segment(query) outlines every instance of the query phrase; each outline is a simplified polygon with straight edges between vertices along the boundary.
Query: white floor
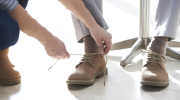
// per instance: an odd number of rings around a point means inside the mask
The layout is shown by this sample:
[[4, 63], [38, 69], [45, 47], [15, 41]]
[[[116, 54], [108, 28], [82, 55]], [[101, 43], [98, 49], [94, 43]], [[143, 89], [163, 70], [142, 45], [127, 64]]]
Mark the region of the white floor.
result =
[[[11, 47], [10, 51], [9, 56], [13, 64], [18, 68], [21, 73], [22, 77], [22, 83], [14, 86], [0, 86], [0, 100], [179, 100], [180, 96], [180, 62], [167, 57], [168, 60], [166, 64], [165, 64], [170, 77], [170, 83], [168, 87], [164, 88], [144, 86], [140, 85], [141, 74], [142, 60], [140, 55], [135, 58], [132, 63], [125, 67], [121, 67], [119, 63], [125, 53], [126, 54], [130, 49], [115, 51], [111, 51], [108, 58], [109, 58], [107, 66], [110, 73], [106, 77], [106, 86], [103, 85], [103, 78], [97, 79], [94, 85], [90, 86], [85, 86], [67, 85], [66, 80], [69, 74], [73, 71], [75, 67], [78, 63], [82, 56], [71, 56], [71, 58], [67, 60], [61, 60], [50, 70], [47, 69], [57, 61], [47, 56], [43, 46], [34, 39], [29, 37], [23, 33], [21, 33], [19, 40], [16, 46]], [[65, 44], [69, 53], [79, 53], [83, 54], [83, 44], [78, 44], [75, 37], [74, 30], [73, 26], [71, 22], [70, 12], [65, 9], [58, 1], [54, 0], [51, 2], [48, 0], [30, 0], [29, 5], [27, 9], [29, 13], [51, 32], [65, 42]], [[139, 0], [104, 0], [104, 16], [106, 20], [110, 27], [109, 32], [113, 33], [113, 43], [119, 41], [138, 36], [139, 24], [139, 19], [138, 15], [139, 9]], [[151, 21], [151, 29], [153, 26], [153, 21]], [[151, 17], [154, 17], [153, 9]], [[156, 1], [154, 4], [157, 5]]]

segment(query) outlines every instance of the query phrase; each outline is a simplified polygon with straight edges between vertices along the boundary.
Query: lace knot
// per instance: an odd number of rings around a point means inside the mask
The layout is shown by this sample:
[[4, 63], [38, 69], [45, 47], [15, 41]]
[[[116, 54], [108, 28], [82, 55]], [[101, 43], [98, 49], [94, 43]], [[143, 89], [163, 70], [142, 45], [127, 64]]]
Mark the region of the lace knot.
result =
[[148, 55], [148, 62], [152, 62], [160, 64], [159, 60], [160, 61], [163, 61], [163, 63], [166, 63], [166, 58], [162, 55], [158, 53], [154, 52], [153, 52], [150, 50], [146, 50], [141, 52], [145, 53], [143, 54], [147, 53]]
[[92, 67], [93, 67], [91, 63], [92, 63], [92, 60], [94, 56], [94, 54], [99, 54], [97, 53], [88, 53], [84, 54], [78, 65], [75, 67], [78, 67], [81, 63], [86, 62]]
[[166, 58], [162, 55], [158, 53], [154, 52], [153, 52], [150, 50], [146, 50], [141, 52], [144, 54], [147, 53], [148, 54], [147, 63], [151, 63], [149, 62], [154, 63], [156, 63], [160, 65], [161, 68], [161, 64], [160, 61], [163, 61], [161, 62], [166, 63]]

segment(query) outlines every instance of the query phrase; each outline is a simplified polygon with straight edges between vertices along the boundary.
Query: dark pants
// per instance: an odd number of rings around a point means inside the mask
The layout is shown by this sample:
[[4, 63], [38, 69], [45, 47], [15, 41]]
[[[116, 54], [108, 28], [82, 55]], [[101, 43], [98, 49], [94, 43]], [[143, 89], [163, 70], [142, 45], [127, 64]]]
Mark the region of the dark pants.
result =
[[[11, 46], [16, 44], [18, 40], [19, 36], [19, 32], [20, 32], [19, 26], [16, 20], [11, 17], [5, 10], [0, 9], [0, 50], [3, 50], [9, 48]], [[27, 5], [28, 1], [29, 0], [18, 0], [20, 5], [25, 9]]]

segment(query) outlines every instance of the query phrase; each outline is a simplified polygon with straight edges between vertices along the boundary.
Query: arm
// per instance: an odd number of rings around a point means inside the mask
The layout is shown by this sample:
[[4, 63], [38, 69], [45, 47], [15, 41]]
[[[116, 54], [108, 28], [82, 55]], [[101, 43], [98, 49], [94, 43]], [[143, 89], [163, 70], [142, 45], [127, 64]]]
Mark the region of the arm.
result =
[[[28, 35], [34, 37], [39, 40], [42, 44], [46, 44], [45, 41], [42, 40], [47, 37], [43, 37], [42, 39], [40, 38], [44, 31], [46, 35], [47, 34], [46, 36], [52, 37], [52, 34], [50, 33], [44, 28], [35, 20], [30, 16], [29, 15], [26, 11], [27, 10], [25, 10], [19, 5], [17, 0], [0, 0], [0, 8], [5, 10], [5, 11], [9, 12], [9, 13], [18, 23], [20, 27], [20, 29]], [[42, 32], [37, 32], [39, 29], [39, 31], [41, 30]]]
[[90, 29], [93, 29], [98, 26], [98, 25], [89, 11], [85, 6], [83, 1], [81, 0], [59, 0], [66, 8], [67, 9], [69, 10], [79, 19]]
[[29, 36], [33, 37], [39, 41], [45, 48], [48, 55], [54, 58], [60, 59], [69, 58], [69, 55], [67, 51], [66, 50], [64, 43], [60, 40], [54, 36], [45, 28], [41, 25], [34, 19], [30, 16], [26, 10], [24, 10], [18, 3], [18, 5], [15, 10], [14, 10], [8, 13], [18, 22], [21, 32], [22, 31], [28, 35]]
[[[96, 42], [100, 49], [101, 54], [107, 54], [109, 51], [111, 47], [111, 39], [112, 37], [110, 33], [109, 33], [96, 23], [95, 19], [93, 17], [89, 11], [85, 6], [83, 1], [81, 0], [58, 0], [69, 10], [79, 19], [88, 27], [90, 31], [92, 36]], [[104, 41], [104, 44], [101, 42]], [[105, 45], [105, 49], [104, 47]]]
[[41, 45], [46, 45], [48, 41], [46, 41], [46, 39], [49, 40], [51, 36], [52, 37], [54, 36], [42, 26], [34, 19], [30, 16], [26, 10], [24, 10], [18, 3], [18, 5], [15, 10], [14, 10], [11, 12], [8, 13], [18, 22], [21, 32], [22, 31], [27, 34], [27, 35], [35, 38], [41, 43], [43, 44]]

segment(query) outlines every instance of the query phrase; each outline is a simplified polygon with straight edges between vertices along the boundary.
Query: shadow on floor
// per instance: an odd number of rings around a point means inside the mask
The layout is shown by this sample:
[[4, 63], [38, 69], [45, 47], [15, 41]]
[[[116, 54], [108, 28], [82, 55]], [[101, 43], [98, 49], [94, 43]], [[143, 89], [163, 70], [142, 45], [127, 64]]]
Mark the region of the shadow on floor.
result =
[[167, 88], [168, 87], [162, 87], [150, 86], [145, 86], [143, 85], [139, 88], [143, 88], [141, 89], [147, 92], [154, 92], [161, 91]]
[[19, 92], [21, 88], [21, 84], [16, 84], [18, 85], [6, 86], [0, 86], [0, 99], [5, 100], [10, 100], [11, 98], [10, 97], [15, 94]]
[[91, 86], [92, 85], [88, 86], [90, 85], [75, 85], [67, 84], [68, 89], [69, 91], [73, 91], [82, 90]]

